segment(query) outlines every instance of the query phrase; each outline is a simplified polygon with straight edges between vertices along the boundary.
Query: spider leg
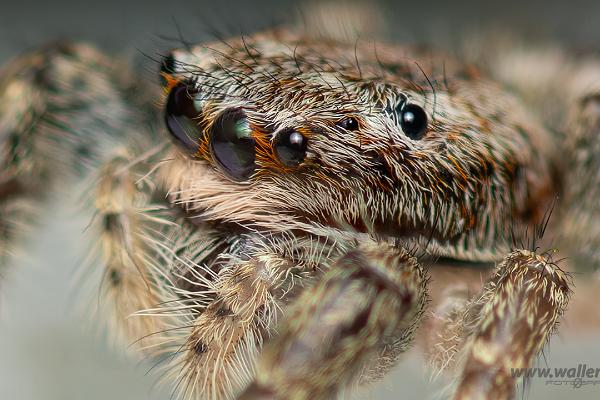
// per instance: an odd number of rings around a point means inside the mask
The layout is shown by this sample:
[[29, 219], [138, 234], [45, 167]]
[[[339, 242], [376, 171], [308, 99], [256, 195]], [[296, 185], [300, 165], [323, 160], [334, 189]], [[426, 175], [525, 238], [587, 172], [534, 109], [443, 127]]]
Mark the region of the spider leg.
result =
[[464, 342], [462, 334], [464, 326], [464, 318], [465, 310], [474, 293], [479, 293], [483, 287], [482, 274], [488, 274], [487, 270], [479, 270], [471, 268], [461, 268], [456, 266], [444, 267], [437, 265], [430, 270], [431, 280], [428, 290], [431, 294], [431, 303], [427, 314], [420, 328], [418, 338], [418, 344], [431, 364], [428, 368], [431, 372], [431, 377], [435, 379], [445, 371], [452, 371], [456, 361], [456, 356], [462, 348]]
[[[575, 267], [585, 271], [600, 269], [600, 209], [600, 172], [600, 117], [600, 87], [584, 95], [575, 103], [568, 120], [567, 126], [569, 135], [565, 138], [565, 146], [570, 157], [568, 164], [565, 169], [566, 173], [565, 198], [567, 209], [562, 221], [563, 234], [566, 238], [566, 244]], [[599, 77], [598, 72], [593, 76]], [[597, 70], [600, 71], [600, 63]]]
[[[68, 189], [81, 178], [100, 170], [96, 189], [87, 191], [96, 211], [96, 222], [90, 231], [97, 227], [95, 242], [103, 254], [105, 269], [103, 282], [100, 286], [102, 301], [95, 302], [105, 310], [111, 307], [109, 332], [121, 332], [128, 344], [159, 329], [150, 318], [129, 319], [131, 313], [155, 305], [158, 300], [156, 285], [158, 268], [152, 269], [152, 253], [146, 239], [154, 237], [153, 231], [160, 231], [169, 218], [164, 212], [160, 217], [151, 197], [156, 188], [146, 182], [137, 182], [141, 175], [140, 162], [133, 160], [140, 151], [133, 146], [114, 152], [118, 142], [131, 141], [151, 149], [157, 141], [157, 135], [150, 129], [141, 129], [150, 118], [150, 95], [143, 92], [126, 66], [113, 58], [83, 44], [56, 42], [16, 58], [4, 67], [0, 73], [0, 155], [2, 162], [0, 173], [0, 255], [12, 252], [17, 228], [27, 223], [30, 229], [42, 207], [41, 201], [49, 195], [59, 198], [73, 195]], [[80, 279], [76, 284], [86, 288]], [[82, 269], [86, 275], [90, 269]]]
[[[170, 279], [164, 252], [173, 246], [166, 233], [173, 227], [181, 229], [182, 222], [175, 210], [171, 210], [157, 200], [157, 192], [150, 181], [142, 179], [144, 171], [134, 149], [122, 147], [116, 150], [114, 156], [100, 167], [91, 198], [96, 212], [88, 231], [94, 237], [90, 239], [100, 256], [91, 259], [88, 265], [83, 265], [85, 274], [99, 264], [102, 269], [102, 277], [99, 288], [99, 298], [94, 301], [98, 315], [106, 321], [112, 339], [127, 345], [135, 343], [138, 348], [150, 348], [158, 342], [155, 333], [165, 329], [165, 321], [147, 316], [131, 317], [134, 313], [154, 307], [162, 301], [163, 282]], [[89, 291], [98, 294], [98, 289]]]
[[390, 247], [379, 247], [352, 251], [341, 257], [317, 284], [304, 292], [286, 313], [285, 319], [278, 329], [280, 334], [266, 346], [260, 360], [255, 380], [239, 398], [244, 399], [320, 399], [331, 398], [354, 378], [369, 371], [369, 362], [393, 348], [392, 354], [402, 351], [410, 342], [423, 312], [426, 301], [426, 273], [415, 260], [406, 253]]
[[175, 390], [183, 399], [200, 397], [215, 399], [231, 398], [234, 392], [249, 381], [253, 368], [254, 361], [261, 345], [265, 332], [270, 326], [277, 308], [276, 301], [270, 296], [271, 281], [257, 278], [262, 269], [253, 263], [227, 265], [216, 281], [205, 290], [213, 293], [213, 300], [199, 313], [189, 313], [188, 320], [181, 325], [181, 331], [169, 355], [171, 359], [168, 368], [171, 381], [176, 383]]
[[327, 244], [282, 237], [266, 237], [254, 233], [228, 236], [213, 247], [216, 256], [211, 262], [209, 258], [182, 263], [179, 268], [172, 269], [173, 283], [169, 288], [175, 301], [171, 300], [148, 312], [156, 316], [169, 315], [177, 317], [172, 327], [162, 332], [163, 344], [157, 355], [164, 360], [165, 377], [170, 383], [175, 382], [174, 392], [184, 399], [200, 398], [219, 399], [231, 398], [241, 389], [248, 384], [254, 375], [255, 363], [265, 338], [272, 335], [281, 308], [314, 279], [317, 270], [327, 264], [328, 255], [334, 250]]
[[514, 373], [515, 369], [530, 367], [555, 328], [567, 305], [570, 293], [570, 279], [557, 265], [530, 251], [518, 250], [511, 253], [498, 267], [494, 275], [484, 287], [480, 295], [471, 302], [465, 310], [463, 320], [463, 332], [467, 336], [461, 356], [462, 367], [454, 399], [514, 399], [516, 379]]
[[18, 57], [11, 61], [0, 70], [0, 252], [2, 258], [14, 252], [15, 240], [22, 236], [21, 231], [32, 228], [40, 213], [40, 202], [51, 193], [64, 195], [67, 187], [63, 182], [82, 175], [98, 163], [114, 141], [135, 134], [144, 119], [147, 107], [130, 95], [135, 81], [124, 66], [115, 60], [86, 45], [57, 42]]

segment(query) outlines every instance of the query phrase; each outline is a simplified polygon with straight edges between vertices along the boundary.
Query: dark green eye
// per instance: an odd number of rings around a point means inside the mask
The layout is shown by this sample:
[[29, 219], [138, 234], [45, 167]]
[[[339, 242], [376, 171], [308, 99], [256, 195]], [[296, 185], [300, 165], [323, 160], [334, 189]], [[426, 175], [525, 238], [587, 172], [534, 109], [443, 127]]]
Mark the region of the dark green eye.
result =
[[291, 167], [297, 166], [305, 159], [308, 140], [296, 130], [290, 129], [289, 130], [285, 130], [277, 134], [274, 145], [276, 153], [280, 161], [285, 165]]
[[186, 85], [178, 85], [171, 90], [168, 97], [165, 112], [165, 122], [169, 131], [178, 144], [186, 150], [192, 153], [196, 152], [198, 145], [198, 139], [200, 135], [200, 131], [197, 118], [200, 112], [195, 108], [194, 97], [194, 92], [189, 89]]
[[240, 108], [226, 111], [218, 117], [211, 128], [210, 139], [212, 155], [214, 159], [224, 172], [233, 179], [239, 181], [246, 180], [251, 176], [255, 169], [255, 143], [249, 123], [244, 112]]

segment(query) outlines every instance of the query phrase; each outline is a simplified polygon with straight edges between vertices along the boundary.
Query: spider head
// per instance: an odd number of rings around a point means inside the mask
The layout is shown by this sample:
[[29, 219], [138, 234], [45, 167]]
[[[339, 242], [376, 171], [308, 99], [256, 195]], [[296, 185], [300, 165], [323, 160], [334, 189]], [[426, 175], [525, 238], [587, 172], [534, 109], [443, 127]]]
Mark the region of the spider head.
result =
[[[506, 242], [511, 230], [536, 218], [552, 187], [545, 157], [545, 131], [528, 119], [517, 100], [457, 64], [417, 52], [409, 57], [402, 49], [349, 46], [341, 44], [306, 42], [280, 32], [173, 52], [164, 64], [165, 94], [165, 123], [180, 149], [164, 173], [173, 201], [204, 218], [274, 231], [294, 230], [326, 235], [332, 230], [373, 234], [409, 241], [425, 241], [443, 255], [475, 259], [493, 258]], [[438, 66], [424, 71], [419, 63]]]

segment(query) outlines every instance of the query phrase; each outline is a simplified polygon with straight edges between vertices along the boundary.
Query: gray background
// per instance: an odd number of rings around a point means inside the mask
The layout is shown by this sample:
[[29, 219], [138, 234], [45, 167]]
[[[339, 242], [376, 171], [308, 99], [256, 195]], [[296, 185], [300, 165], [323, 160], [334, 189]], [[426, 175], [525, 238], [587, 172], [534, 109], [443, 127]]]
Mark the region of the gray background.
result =
[[[151, 364], [129, 359], [108, 346], [89, 316], [77, 291], [86, 291], [73, 283], [78, 263], [85, 255], [87, 247], [83, 233], [89, 217], [73, 211], [81, 188], [65, 188], [64, 197], [53, 201], [41, 219], [41, 228], [35, 233], [19, 259], [4, 275], [0, 288], [0, 400], [143, 399], [170, 399], [169, 389], [154, 387], [156, 376], [148, 374]], [[288, 1], [231, 2], [117, 1], [78, 2], [21, 0], [0, 5], [0, 64], [16, 54], [51, 39], [64, 38], [92, 41], [107, 50], [115, 52], [139, 64], [150, 81], [156, 67], [140, 54], [154, 55], [173, 45], [162, 36], [178, 37], [178, 25], [185, 38], [192, 41], [210, 38], [210, 30], [215, 28], [224, 33], [236, 33], [269, 26], [284, 20], [294, 13], [296, 5]], [[407, 41], [441, 41], [465, 29], [495, 26], [550, 38], [578, 50], [600, 50], [600, 1], [527, 2], [507, 0], [492, 4], [483, 4], [479, 1], [437, 1], [388, 2], [382, 5], [390, 21], [390, 38]], [[428, 381], [426, 368], [418, 354], [409, 354], [406, 361], [382, 383], [360, 394], [360, 398], [435, 398], [442, 386]], [[600, 345], [596, 334], [577, 335], [567, 332], [555, 337], [546, 353], [547, 364], [552, 367], [571, 367], [581, 363], [600, 368]], [[541, 380], [532, 380], [529, 399], [600, 398], [600, 386], [575, 389], [564, 386], [546, 386]]]

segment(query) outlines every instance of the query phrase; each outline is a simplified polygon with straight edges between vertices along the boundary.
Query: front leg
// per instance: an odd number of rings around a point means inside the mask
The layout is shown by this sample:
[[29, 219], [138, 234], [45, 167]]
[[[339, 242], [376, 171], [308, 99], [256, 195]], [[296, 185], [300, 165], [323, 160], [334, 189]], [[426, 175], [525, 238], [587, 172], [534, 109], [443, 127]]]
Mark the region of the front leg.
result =
[[[303, 293], [288, 311], [278, 336], [265, 349], [259, 363], [256, 379], [239, 399], [326, 399], [334, 397], [336, 393], [362, 372], [363, 377], [372, 375], [381, 358], [397, 358], [410, 344], [415, 330], [423, 313], [426, 301], [426, 273], [413, 257], [390, 246], [369, 247], [349, 252], [338, 260], [316, 285]], [[374, 360], [373, 368], [367, 364]]]
[[263, 341], [273, 334], [281, 309], [308, 285], [312, 284], [330, 264], [330, 258], [341, 253], [338, 244], [310, 239], [294, 238], [286, 235], [274, 236], [251, 232], [236, 234], [213, 230], [214, 235], [222, 240], [212, 245], [210, 255], [198, 250], [205, 245], [200, 241], [191, 242], [184, 238], [182, 247], [174, 250], [172, 261], [168, 262], [172, 282], [164, 287], [164, 300], [153, 309], [137, 313], [141, 317], [151, 315], [158, 319], [171, 319], [169, 328], [157, 333], [163, 344], [153, 354], [162, 361], [166, 383], [175, 383], [174, 392], [182, 398], [231, 399], [250, 382], [254, 375], [256, 358], [261, 350]]
[[454, 399], [514, 399], [516, 379], [515, 370], [531, 367], [537, 356], [549, 338], [566, 308], [570, 293], [569, 277], [558, 266], [548, 259], [529, 251], [518, 250], [511, 253], [498, 267], [494, 276], [484, 287], [481, 294], [466, 307], [462, 320], [463, 333], [467, 335], [466, 342], [461, 356], [462, 370]]

